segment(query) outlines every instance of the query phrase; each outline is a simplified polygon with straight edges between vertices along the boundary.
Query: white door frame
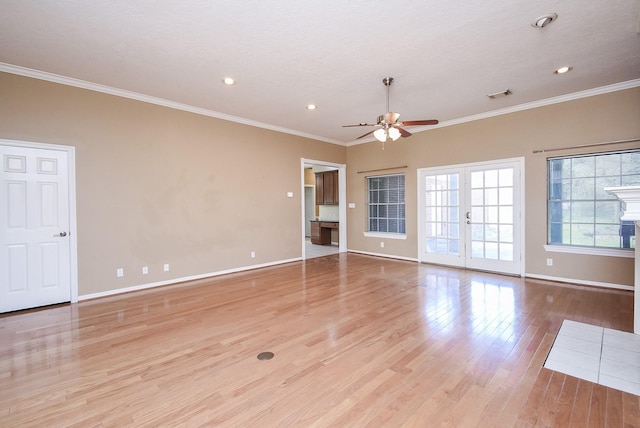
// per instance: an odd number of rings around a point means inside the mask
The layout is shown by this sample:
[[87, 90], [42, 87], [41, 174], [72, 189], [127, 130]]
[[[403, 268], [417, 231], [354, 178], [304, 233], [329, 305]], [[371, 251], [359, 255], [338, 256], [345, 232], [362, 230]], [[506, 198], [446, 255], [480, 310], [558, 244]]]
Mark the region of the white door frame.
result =
[[[422, 209], [425, 203], [424, 198], [424, 188], [420, 180], [422, 174], [428, 171], [430, 173], [454, 169], [465, 169], [475, 167], [489, 166], [502, 163], [516, 163], [519, 165], [520, 175], [519, 183], [520, 187], [520, 194], [513, 197], [519, 197], [520, 211], [520, 230], [519, 235], [520, 247], [519, 274], [522, 278], [525, 274], [525, 182], [524, 157], [519, 157], [515, 158], [501, 159], [436, 167], [421, 168], [417, 169], [417, 197], [418, 205], [417, 209], [418, 229], [418, 255], [417, 259], [421, 263], [425, 262], [423, 256], [425, 249], [424, 237], [425, 233], [424, 218], [424, 210]], [[461, 200], [464, 197], [460, 195]]]
[[302, 258], [306, 259], [305, 242], [305, 226], [304, 222], [305, 214], [304, 192], [305, 182], [305, 164], [311, 164], [338, 168], [339, 192], [339, 252], [346, 252], [347, 247], [346, 206], [346, 164], [340, 164], [324, 161], [301, 158], [301, 181], [300, 185], [301, 203], [301, 216], [302, 220], [301, 231], [301, 236]]
[[74, 303], [78, 301], [78, 277], [77, 254], [77, 232], [76, 209], [76, 190], [75, 167], [75, 147], [71, 146], [50, 144], [15, 140], [0, 139], [0, 145], [26, 148], [50, 150], [63, 152], [67, 154], [68, 169], [69, 223], [70, 263], [69, 269], [70, 271], [70, 290], [71, 302]]
[[[313, 212], [311, 217], [315, 217], [315, 186], [305, 184], [303, 188], [304, 192], [303, 197], [304, 197], [305, 209], [304, 226], [305, 232], [304, 237], [310, 236], [310, 224], [311, 223], [307, 223], [307, 213], [308, 215], [307, 208], [313, 208]], [[311, 195], [308, 201], [307, 198], [307, 189]], [[306, 206], [311, 202], [311, 206]], [[309, 224], [309, 226], [307, 229], [307, 224]]]

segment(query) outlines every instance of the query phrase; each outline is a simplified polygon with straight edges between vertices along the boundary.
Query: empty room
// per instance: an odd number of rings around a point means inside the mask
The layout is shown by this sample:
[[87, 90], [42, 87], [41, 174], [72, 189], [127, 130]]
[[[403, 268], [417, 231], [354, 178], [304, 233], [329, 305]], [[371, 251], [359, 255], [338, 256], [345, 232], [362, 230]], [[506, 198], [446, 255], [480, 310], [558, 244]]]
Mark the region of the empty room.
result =
[[509, 427], [513, 426], [640, 427], [640, 253], [636, 253], [640, 221], [640, 1], [407, 1], [148, 1], [0, 1], [0, 427], [218, 426], [223, 427]]

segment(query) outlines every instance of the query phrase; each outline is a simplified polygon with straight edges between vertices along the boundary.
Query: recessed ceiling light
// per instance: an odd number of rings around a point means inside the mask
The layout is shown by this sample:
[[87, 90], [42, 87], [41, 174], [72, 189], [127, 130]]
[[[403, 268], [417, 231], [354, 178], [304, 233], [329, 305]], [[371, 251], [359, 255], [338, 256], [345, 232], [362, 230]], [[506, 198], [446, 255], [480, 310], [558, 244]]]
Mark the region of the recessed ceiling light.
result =
[[309, 110], [313, 110], [317, 109], [317, 106], [313, 104], [310, 104], [305, 107]]
[[558, 18], [558, 15], [554, 13], [550, 13], [552, 14], [547, 14], [537, 18], [536, 19], [531, 25], [534, 27], [539, 28], [543, 28]]
[[560, 74], [564, 74], [573, 70], [573, 67], [569, 66], [564, 66], [555, 70], [554, 73], [560, 75]]
[[236, 83], [236, 82], [233, 78], [227, 77], [223, 79], [223, 83], [226, 85], [235, 85]]

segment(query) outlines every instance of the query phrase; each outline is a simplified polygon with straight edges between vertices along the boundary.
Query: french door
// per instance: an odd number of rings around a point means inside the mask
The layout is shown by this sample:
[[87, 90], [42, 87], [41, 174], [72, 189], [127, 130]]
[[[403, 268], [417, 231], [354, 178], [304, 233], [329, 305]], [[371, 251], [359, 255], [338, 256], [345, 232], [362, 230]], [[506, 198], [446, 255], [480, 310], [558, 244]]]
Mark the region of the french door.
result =
[[522, 247], [522, 158], [491, 162], [450, 166], [441, 168], [427, 168], [418, 170], [419, 210], [419, 261], [433, 263], [519, 275], [523, 275]]

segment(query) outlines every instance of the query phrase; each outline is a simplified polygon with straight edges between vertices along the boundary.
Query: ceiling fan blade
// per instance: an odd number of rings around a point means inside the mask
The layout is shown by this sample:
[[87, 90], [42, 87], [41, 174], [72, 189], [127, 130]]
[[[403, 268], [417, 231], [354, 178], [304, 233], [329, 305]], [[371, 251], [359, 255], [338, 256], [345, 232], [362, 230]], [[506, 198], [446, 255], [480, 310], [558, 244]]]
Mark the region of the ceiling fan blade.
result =
[[375, 130], [371, 130], [373, 131], [370, 131], [356, 138], [356, 139], [360, 139], [369, 135], [373, 133], [374, 131], [375, 133]]
[[403, 126], [408, 126], [427, 125], [435, 125], [439, 123], [439, 121], [437, 120], [417, 120], [413, 121], [406, 121], [399, 123]]
[[395, 125], [393, 127], [399, 130], [401, 137], [408, 137], [412, 135], [413, 134], [399, 126]]
[[391, 124], [396, 122], [400, 115], [401, 114], [393, 112], [389, 112], [385, 114], [384, 121]]
[[353, 127], [370, 126], [375, 126], [375, 124], [361, 123], [358, 124], [344, 125], [341, 127]]

